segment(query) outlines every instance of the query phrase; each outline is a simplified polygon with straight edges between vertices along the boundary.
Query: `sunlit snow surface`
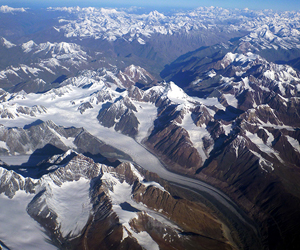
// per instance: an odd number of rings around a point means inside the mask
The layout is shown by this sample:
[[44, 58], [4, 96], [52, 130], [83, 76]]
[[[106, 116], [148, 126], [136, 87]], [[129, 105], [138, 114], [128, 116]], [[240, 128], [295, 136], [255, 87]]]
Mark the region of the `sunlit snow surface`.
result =
[[193, 145], [197, 150], [203, 161], [205, 161], [208, 157], [209, 152], [212, 150], [212, 146], [207, 152], [204, 150], [203, 140], [201, 139], [206, 138], [208, 139], [211, 138], [210, 134], [205, 127], [205, 125], [202, 127], [197, 127], [194, 122], [191, 116], [191, 115], [190, 111], [188, 114], [186, 114], [182, 122], [181, 126], [188, 131], [189, 137], [190, 135], [190, 140], [192, 141]]
[[27, 206], [34, 196], [33, 194], [28, 194], [23, 191], [18, 191], [12, 200], [3, 194], [0, 194], [0, 239], [5, 245], [11, 249], [38, 250], [42, 249], [47, 250], [58, 249], [49, 243], [49, 239], [43, 232], [43, 228], [27, 214], [26, 209]]
[[139, 129], [138, 134], [136, 138], [137, 141], [140, 142], [150, 133], [152, 128], [153, 128], [153, 123], [156, 118], [157, 114], [157, 109], [154, 104], [141, 102], [136, 102], [136, 104], [138, 111], [136, 114], [136, 116], [140, 123], [139, 125]]
[[92, 208], [89, 195], [90, 181], [86, 179], [82, 178], [77, 181], [68, 182], [64, 182], [61, 186], [57, 186], [48, 176], [43, 181], [47, 183], [45, 196], [46, 202], [48, 207], [57, 214], [57, 218], [58, 226], [63, 237], [69, 236], [72, 237], [79, 235], [86, 224], [90, 215], [90, 212]]

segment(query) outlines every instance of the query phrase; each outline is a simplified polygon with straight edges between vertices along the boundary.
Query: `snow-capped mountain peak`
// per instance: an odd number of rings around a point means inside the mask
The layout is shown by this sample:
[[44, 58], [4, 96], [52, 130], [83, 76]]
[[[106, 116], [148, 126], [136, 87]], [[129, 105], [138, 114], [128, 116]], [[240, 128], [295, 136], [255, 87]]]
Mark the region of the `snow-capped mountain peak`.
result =
[[8, 49], [15, 47], [16, 45], [12, 43], [3, 37], [1, 39], [1, 43], [4, 44], [2, 45]]
[[6, 5], [2, 5], [1, 7], [0, 5], [0, 12], [4, 13], [8, 13], [21, 12], [26, 12], [26, 9], [24, 8], [13, 8]]
[[37, 44], [33, 41], [31, 40], [27, 42], [22, 44], [22, 48], [26, 54], [27, 53], [28, 53], [33, 50], [33, 49], [37, 47]]

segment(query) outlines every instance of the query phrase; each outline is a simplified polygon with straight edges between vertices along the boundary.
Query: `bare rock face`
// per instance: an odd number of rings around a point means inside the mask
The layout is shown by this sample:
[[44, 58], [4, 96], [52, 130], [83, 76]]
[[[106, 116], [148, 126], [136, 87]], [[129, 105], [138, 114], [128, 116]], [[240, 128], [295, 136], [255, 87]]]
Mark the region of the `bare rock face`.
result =
[[[204, 236], [213, 235], [221, 237], [219, 240], [224, 240], [222, 236], [220, 224], [213, 220], [206, 212], [204, 207], [199, 204], [195, 204], [184, 199], [177, 199], [173, 198], [170, 194], [154, 187], [150, 187], [146, 188], [142, 185], [135, 185], [133, 193], [134, 194], [133, 198], [158, 211], [161, 210], [166, 216], [189, 232], [200, 234]], [[139, 195], [142, 193], [144, 195]], [[201, 223], [197, 222], [201, 221]]]
[[50, 144], [60, 149], [65, 150], [69, 148], [60, 140], [60, 136], [65, 136], [62, 129], [61, 129], [51, 121], [45, 122], [37, 121], [37, 125], [33, 124], [24, 128], [2, 128], [0, 137], [2, 141], [6, 142], [7, 147], [12, 155], [16, 153], [22, 154], [26, 154], [27, 152], [31, 152], [39, 148], [41, 148], [48, 144]]
[[4, 193], [7, 197], [12, 198], [18, 190], [26, 190], [26, 192], [31, 192], [34, 188], [35, 184], [34, 180], [32, 180], [29, 178], [24, 178], [13, 171], [10, 170], [10, 171], [4, 168], [3, 167], [9, 167], [5, 164], [4, 166], [3, 163], [1, 168], [0, 166], [0, 193]]
[[78, 109], [82, 115], [87, 109], [92, 109], [93, 107], [90, 102], [84, 102], [86, 103], [82, 103], [78, 108]]
[[125, 97], [106, 107], [103, 107], [98, 114], [97, 118], [101, 124], [106, 127], [114, 127], [116, 131], [119, 131], [126, 135], [133, 137], [137, 136], [138, 130], [138, 126], [139, 122], [137, 118], [133, 112], [137, 112], [137, 110], [133, 103], [132, 103], [128, 97]]
[[201, 166], [202, 160], [197, 151], [193, 146], [190, 140], [187, 132], [182, 128], [172, 123], [167, 126], [149, 136], [149, 137], [146, 143], [148, 147], [149, 147], [162, 157], [165, 161], [169, 163], [168, 165], [172, 165], [172, 163], [178, 164], [179, 168], [190, 169], [194, 169]]
[[77, 151], [81, 153], [88, 153], [92, 155], [102, 155], [107, 158], [116, 159], [120, 159], [131, 160], [130, 156], [115, 148], [107, 144], [95, 137], [85, 130], [83, 130], [75, 137], [74, 142], [77, 148]]
[[129, 97], [135, 100], [139, 101], [143, 101], [143, 98], [144, 92], [137, 87], [133, 86], [132, 85], [129, 89], [128, 87], [128, 97]]
[[39, 106], [35, 105], [32, 107], [26, 107], [20, 106], [15, 110], [19, 113], [28, 115], [33, 116], [34, 116], [35, 118], [36, 114], [47, 113], [47, 109], [43, 106]]
[[121, 71], [119, 72], [118, 77], [119, 79], [126, 88], [127, 88], [136, 84], [137, 83], [141, 84], [142, 85], [148, 85], [152, 84], [156, 82], [156, 79], [148, 72], [144, 69], [138, 66], [133, 65], [129, 65], [131, 66], [126, 67], [123, 72]]
[[203, 105], [199, 106], [196, 106], [192, 112], [192, 117], [194, 122], [197, 126], [208, 125], [209, 122], [214, 120], [212, 116], [210, 114], [207, 108]]

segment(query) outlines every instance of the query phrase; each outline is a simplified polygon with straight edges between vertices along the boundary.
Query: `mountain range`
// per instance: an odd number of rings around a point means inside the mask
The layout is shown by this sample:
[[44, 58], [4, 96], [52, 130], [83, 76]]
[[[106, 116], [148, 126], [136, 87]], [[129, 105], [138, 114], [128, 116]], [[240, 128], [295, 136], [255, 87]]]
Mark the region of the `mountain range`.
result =
[[233, 10], [211, 7], [182, 12], [160, 13], [156, 11], [141, 13], [129, 10], [97, 8], [50, 8], [41, 10], [19, 9], [2, 6], [0, 12], [3, 21], [0, 25], [0, 118], [0, 174], [1, 224], [8, 226], [0, 232], [0, 248], [7, 249], [242, 249], [297, 249], [300, 245], [299, 237], [300, 203], [300, 74], [299, 70], [300, 46], [300, 14], [296, 12]]

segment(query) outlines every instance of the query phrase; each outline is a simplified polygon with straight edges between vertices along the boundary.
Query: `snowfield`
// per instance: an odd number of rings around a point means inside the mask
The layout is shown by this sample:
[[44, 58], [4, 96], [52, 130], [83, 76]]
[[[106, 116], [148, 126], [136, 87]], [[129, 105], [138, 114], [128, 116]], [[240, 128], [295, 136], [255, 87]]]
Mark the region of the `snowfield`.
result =
[[55, 246], [51, 245], [50, 240], [43, 232], [43, 228], [34, 220], [30, 217], [26, 211], [28, 203], [31, 201], [35, 194], [29, 194], [24, 191], [18, 191], [12, 200], [3, 194], [0, 194], [0, 219], [1, 223], [0, 236], [1, 241], [5, 243], [9, 249], [39, 250], [41, 247], [46, 250], [52, 250], [57, 249]]

